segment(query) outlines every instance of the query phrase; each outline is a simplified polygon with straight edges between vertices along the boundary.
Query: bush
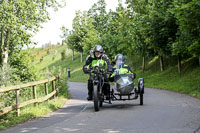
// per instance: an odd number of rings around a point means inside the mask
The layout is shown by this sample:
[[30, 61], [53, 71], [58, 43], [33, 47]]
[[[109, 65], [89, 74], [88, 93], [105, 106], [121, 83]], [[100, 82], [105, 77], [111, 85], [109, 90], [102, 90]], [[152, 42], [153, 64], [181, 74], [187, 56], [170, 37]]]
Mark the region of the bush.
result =
[[[5, 86], [10, 86], [14, 84], [19, 83], [19, 75], [18, 77], [15, 73], [14, 75], [14, 69], [12, 68], [8, 65], [6, 69], [4, 70], [6, 71], [2, 71], [0, 68], [0, 88], [7, 87]], [[6, 107], [11, 105], [16, 101], [12, 100], [16, 97], [15, 92], [16, 91], [9, 91], [11, 92], [0, 93], [0, 108]]]
[[61, 53], [61, 60], [65, 60], [66, 58], [66, 51], [64, 49]]
[[17, 76], [18, 79], [22, 82], [26, 82], [35, 81], [37, 78], [38, 80], [37, 71], [33, 64], [32, 65], [32, 61], [30, 57], [29, 55], [28, 57], [29, 52], [27, 51], [22, 51], [20, 52], [14, 52], [11, 56], [10, 60], [8, 61], [10, 61], [10, 65], [11, 65], [14, 71], [13, 72], [15, 76]]

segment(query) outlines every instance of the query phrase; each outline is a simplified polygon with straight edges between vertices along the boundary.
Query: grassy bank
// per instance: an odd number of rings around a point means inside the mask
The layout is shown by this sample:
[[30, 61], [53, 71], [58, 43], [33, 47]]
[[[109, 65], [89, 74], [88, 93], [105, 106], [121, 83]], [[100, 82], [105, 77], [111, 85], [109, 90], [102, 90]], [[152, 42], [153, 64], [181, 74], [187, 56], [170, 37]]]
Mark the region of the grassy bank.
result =
[[57, 98], [53, 99], [40, 103], [37, 104], [37, 106], [35, 106], [32, 104], [25, 107], [21, 108], [20, 112], [20, 116], [18, 117], [16, 117], [16, 111], [9, 112], [9, 113], [2, 116], [0, 116], [0, 130], [5, 129], [11, 126], [13, 126], [20, 123], [36, 118], [43, 116], [56, 110], [63, 106], [66, 102], [69, 96], [67, 88], [67, 86], [66, 81], [67, 83], [66, 77], [62, 77], [61, 82], [62, 89], [60, 91]]
[[[57, 98], [53, 99], [40, 103], [38, 103], [36, 107], [34, 104], [29, 105], [20, 109], [20, 116], [16, 118], [16, 111], [9, 112], [9, 113], [2, 116], [0, 116], [0, 130], [5, 129], [11, 126], [36, 118], [43, 116], [56, 110], [63, 106], [66, 102], [69, 97], [69, 95], [67, 87], [67, 75], [65, 69], [66, 68], [62, 68], [62, 63], [64, 64], [63, 60], [61, 63], [60, 61], [61, 59], [61, 53], [66, 47], [67, 46], [63, 46], [59, 45], [60, 46], [54, 46], [54, 48], [49, 48], [49, 47], [44, 49], [40, 48], [32, 50], [31, 51], [31, 55], [34, 55], [32, 60], [38, 71], [41, 79], [45, 79], [58, 73], [59, 72], [63, 73], [62, 74], [59, 85], [61, 88], [60, 90]], [[38, 97], [40, 97], [40, 93], [43, 93], [44, 88], [37, 87], [38, 95]], [[71, 52], [67, 52], [66, 55], [70, 53]], [[47, 53], [47, 49], [49, 49], [48, 51]], [[50, 86], [49, 89], [51, 90]], [[54, 52], [57, 51], [56, 53]]]
[[[145, 87], [162, 89], [169, 90], [181, 93], [187, 94], [194, 97], [200, 98], [200, 67], [198, 64], [198, 60], [197, 58], [193, 58], [187, 59], [182, 60], [182, 69], [181, 73], [177, 73], [177, 69], [176, 61], [173, 56], [173, 58], [166, 58], [164, 64], [165, 62], [165, 70], [162, 72], [160, 72], [160, 69], [158, 57], [150, 58], [146, 61], [146, 68], [144, 73], [142, 72], [141, 67], [142, 58], [137, 56], [135, 56], [132, 58], [127, 60], [127, 62], [133, 69], [137, 75], [137, 80], [139, 77], [143, 77], [145, 81]], [[68, 61], [71, 60], [71, 56], [67, 59], [66, 66], [71, 68], [71, 78], [68, 80], [72, 81], [83, 82], [87, 82], [88, 76], [89, 75], [84, 74], [82, 70], [82, 66], [84, 65], [85, 61], [85, 59], [83, 63], [80, 62], [80, 55], [76, 53], [74, 61]]]

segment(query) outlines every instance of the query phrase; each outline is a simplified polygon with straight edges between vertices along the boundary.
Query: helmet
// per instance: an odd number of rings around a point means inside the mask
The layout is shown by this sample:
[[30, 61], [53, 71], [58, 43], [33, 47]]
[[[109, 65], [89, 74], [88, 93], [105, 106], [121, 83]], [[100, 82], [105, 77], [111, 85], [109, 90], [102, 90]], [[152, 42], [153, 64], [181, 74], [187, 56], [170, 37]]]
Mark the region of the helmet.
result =
[[93, 53], [95, 51], [91, 50], [90, 49], [90, 53]]
[[102, 46], [100, 45], [96, 45], [94, 48], [94, 52], [98, 52], [103, 53], [103, 51], [104, 51]]
[[121, 54], [117, 54], [115, 57], [116, 68], [120, 69], [120, 67], [121, 69], [124, 64], [125, 62], [125, 59], [123, 55]]
[[124, 62], [125, 62], [125, 59], [123, 55], [122, 54], [118, 54], [116, 55], [114, 60], [116, 61], [120, 59], [121, 60]]

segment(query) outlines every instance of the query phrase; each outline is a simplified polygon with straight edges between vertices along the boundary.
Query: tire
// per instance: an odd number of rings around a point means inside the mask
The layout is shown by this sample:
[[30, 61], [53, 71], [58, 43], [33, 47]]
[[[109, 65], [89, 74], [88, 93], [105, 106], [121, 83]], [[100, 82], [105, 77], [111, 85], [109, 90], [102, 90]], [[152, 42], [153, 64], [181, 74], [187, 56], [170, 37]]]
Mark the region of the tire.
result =
[[144, 94], [140, 93], [140, 105], [143, 105], [143, 95]]
[[140, 98], [140, 105], [143, 105], [143, 101], [144, 87], [144, 79], [143, 78], [139, 78], [138, 83], [138, 87]]
[[100, 102], [100, 107], [104, 106], [103, 105], [104, 97], [102, 94], [99, 94], [100, 100], [99, 98]]
[[95, 111], [99, 111], [100, 102], [98, 89], [98, 85], [94, 85], [94, 86], [93, 90], [94, 88], [93, 92], [93, 96], [94, 108]]
[[102, 107], [103, 106], [103, 102], [101, 98], [99, 106]]

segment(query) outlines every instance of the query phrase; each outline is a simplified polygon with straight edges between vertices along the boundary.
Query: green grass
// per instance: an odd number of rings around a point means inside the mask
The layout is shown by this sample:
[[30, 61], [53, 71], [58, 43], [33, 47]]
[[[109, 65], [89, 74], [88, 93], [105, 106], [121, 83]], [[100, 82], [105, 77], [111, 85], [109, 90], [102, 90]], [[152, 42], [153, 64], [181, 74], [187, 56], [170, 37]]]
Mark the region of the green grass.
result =
[[62, 106], [63, 106], [66, 101], [65, 99], [61, 98], [57, 98], [55, 99], [38, 104], [38, 106], [31, 105], [23, 108], [20, 113], [20, 117], [16, 117], [16, 112], [14, 111], [6, 115], [2, 118], [0, 120], [0, 128], [1, 130], [11, 126], [13, 126], [19, 123], [21, 123], [31, 119], [40, 117], [45, 115], [58, 109]]
[[[48, 55], [45, 49], [49, 49], [48, 48], [44, 49], [40, 48], [34, 49], [31, 50], [31, 55], [35, 55], [34, 56], [33, 64], [36, 66], [40, 73], [38, 73], [39, 75], [45, 73], [49, 71], [52, 73], [49, 75], [44, 76], [45, 79], [50, 76], [54, 75], [61, 71], [62, 75], [59, 85], [62, 86], [57, 98], [53, 99], [40, 103], [37, 104], [39, 105], [35, 107], [34, 104], [29, 105], [20, 109], [20, 116], [16, 118], [16, 111], [9, 112], [9, 113], [2, 116], [0, 116], [0, 130], [2, 130], [20, 123], [27, 121], [31, 119], [40, 117], [44, 115], [54, 111], [63, 106], [67, 100], [70, 96], [68, 92], [67, 85], [67, 76], [65, 66], [65, 61], [61, 60], [61, 53], [65, 48], [66, 50], [66, 46], [57, 45], [52, 49], [50, 49], [50, 53]], [[44, 92], [44, 85], [41, 89], [38, 85], [37, 89], [38, 93], [38, 97], [42, 96]], [[68, 57], [70, 53], [70, 50], [67, 54]], [[54, 53], [55, 50], [57, 50], [57, 54]], [[41, 57], [44, 59], [40, 62]], [[55, 57], [54, 58], [54, 59], [51, 58]], [[21, 100], [25, 101], [22, 99], [21, 99]]]
[[[194, 97], [200, 98], [200, 67], [198, 64], [198, 59], [194, 58], [189, 58], [182, 61], [182, 71], [180, 75], [177, 71], [177, 61], [175, 57], [165, 58], [165, 67], [166, 69], [162, 72], [160, 72], [160, 69], [158, 57], [151, 58], [147, 59], [146, 64], [146, 69], [144, 73], [142, 73], [141, 66], [142, 58], [138, 56], [135, 56], [132, 58], [127, 59], [127, 64], [129, 64], [133, 69], [137, 75], [137, 79], [141, 77], [143, 77], [145, 81], [145, 87], [161, 89], [163, 89], [177, 92], [187, 94]], [[85, 59], [82, 64], [80, 61], [80, 55], [76, 53], [75, 57], [75, 61], [71, 61], [71, 56], [69, 56], [66, 60], [66, 68], [69, 67], [71, 68], [71, 79], [70, 77], [69, 81], [83, 82], [87, 82], [88, 78], [88, 75], [84, 74], [82, 70], [82, 66], [85, 64]]]
[[145, 81], [145, 87], [156, 88], [160, 89], [164, 89], [173, 91], [181, 93], [187, 94], [194, 97], [200, 98], [200, 66], [198, 66], [198, 61], [194, 58], [190, 58], [192, 59], [184, 60], [182, 63], [182, 72], [179, 74], [177, 71], [177, 65], [173, 65], [175, 64], [172, 62], [168, 64], [166, 61], [167, 67], [167, 69], [162, 72], [160, 72], [159, 63], [158, 64], [158, 59], [153, 59], [149, 61], [145, 72], [144, 73], [139, 69], [136, 71], [137, 77], [143, 77]]
[[39, 102], [36, 106], [33, 104], [29, 105], [20, 109], [20, 116], [18, 117], [16, 117], [16, 111], [9, 112], [9, 113], [2, 116], [0, 116], [0, 130], [2, 130], [14, 125], [25, 122], [26, 121], [31, 120], [31, 119], [40, 117], [52, 112], [58, 109], [64, 105], [69, 97], [70, 97], [67, 88], [67, 80], [66, 76], [64, 76], [60, 79], [61, 81], [60, 85], [63, 86], [60, 88], [62, 88], [59, 92], [58, 97], [54, 99], [51, 99], [47, 101], [40, 103]]

